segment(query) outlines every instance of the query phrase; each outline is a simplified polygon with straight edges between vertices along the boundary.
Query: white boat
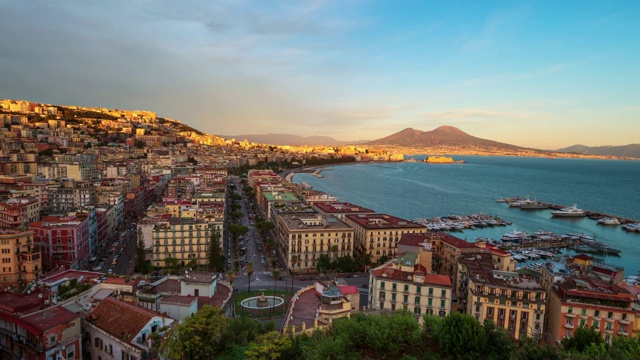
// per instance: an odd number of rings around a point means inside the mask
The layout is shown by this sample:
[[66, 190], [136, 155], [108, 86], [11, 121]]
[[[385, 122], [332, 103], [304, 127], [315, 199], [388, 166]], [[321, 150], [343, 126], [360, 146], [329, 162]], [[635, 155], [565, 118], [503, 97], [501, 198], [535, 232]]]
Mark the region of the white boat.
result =
[[615, 218], [605, 217], [598, 220], [597, 221], [598, 224], [607, 225], [619, 225], [620, 223], [619, 219]]
[[639, 231], [640, 231], [640, 223], [629, 223], [622, 226], [624, 230], [632, 232]]
[[581, 209], [578, 208], [576, 204], [574, 204], [574, 205], [570, 207], [566, 207], [560, 210], [552, 211], [551, 213], [553, 217], [584, 217], [585, 215], [585, 211]]
[[526, 232], [518, 231], [517, 228], [512, 231], [504, 234], [505, 235], [502, 235], [500, 239], [503, 241], [520, 241], [525, 239], [530, 236]]

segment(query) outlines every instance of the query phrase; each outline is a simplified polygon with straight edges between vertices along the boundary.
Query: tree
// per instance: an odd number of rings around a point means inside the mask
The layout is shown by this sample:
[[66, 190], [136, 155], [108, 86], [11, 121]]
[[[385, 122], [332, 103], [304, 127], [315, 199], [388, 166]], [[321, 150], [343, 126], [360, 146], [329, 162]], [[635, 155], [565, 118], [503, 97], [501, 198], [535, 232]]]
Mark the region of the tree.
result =
[[144, 243], [144, 236], [141, 229], [138, 229], [137, 234], [137, 239], [135, 253], [135, 264], [134, 268], [136, 272], [141, 272], [139, 273], [145, 274], [149, 273], [151, 269], [151, 263], [146, 258]]
[[339, 247], [336, 245], [332, 245], [330, 248], [330, 250], [332, 255], [331, 262], [331, 266], [333, 270], [333, 264], [336, 258], [337, 254], [339, 250]]
[[457, 313], [450, 313], [444, 320], [437, 334], [438, 342], [443, 353], [447, 356], [462, 359], [480, 359], [486, 352], [486, 336], [480, 323], [473, 317], [465, 314]]
[[165, 268], [171, 273], [177, 273], [179, 266], [179, 260], [176, 258], [172, 257], [168, 257], [166, 258], [165, 259]]
[[230, 208], [232, 212], [239, 211], [241, 209], [241, 205], [237, 204], [236, 205], [235, 203], [230, 205]]
[[331, 264], [331, 262], [329, 256], [325, 254], [321, 254], [318, 259], [317, 265], [316, 266], [317, 270], [323, 273], [328, 269], [330, 268]]
[[249, 231], [249, 228], [246, 226], [238, 224], [231, 224], [228, 226], [228, 230], [232, 235], [234, 242], [237, 241], [238, 237], [245, 234]]
[[49, 147], [39, 152], [38, 154], [42, 156], [46, 156], [50, 157], [53, 156], [53, 149]]
[[210, 240], [208, 256], [208, 264], [211, 269], [216, 272], [223, 271], [225, 262], [225, 257], [222, 253], [220, 241], [220, 236], [219, 232], [212, 229]]
[[239, 346], [246, 345], [258, 337], [262, 332], [262, 328], [259, 322], [253, 320], [255, 319], [239, 317], [233, 319], [224, 330], [222, 334], [220, 343], [227, 348], [234, 346]]
[[592, 329], [582, 326], [577, 328], [572, 336], [563, 338], [561, 342], [562, 347], [564, 351], [569, 352], [575, 352], [582, 353], [589, 347], [593, 344], [596, 345], [603, 343], [603, 339], [599, 333]]
[[269, 359], [274, 360], [281, 359], [283, 352], [290, 348], [292, 345], [291, 339], [287, 336], [282, 336], [277, 332], [273, 331], [260, 336], [258, 338], [255, 342], [251, 344], [249, 348], [245, 353], [248, 359], [254, 360]]
[[165, 359], [182, 359], [186, 358], [194, 360], [215, 358], [218, 353], [217, 347], [219, 338], [223, 332], [227, 325], [227, 319], [221, 308], [209, 306], [205, 304], [202, 309], [190, 317], [188, 317], [180, 324], [175, 325], [167, 334], [160, 347], [160, 352]]
[[238, 201], [242, 199], [242, 196], [238, 194], [234, 194], [236, 193], [230, 195], [230, 199], [235, 202], [236, 201]]
[[238, 222], [238, 220], [244, 217], [244, 213], [240, 211], [234, 211], [230, 213], [230, 215], [231, 219], [235, 222]]
[[275, 228], [275, 224], [269, 221], [266, 221], [262, 220], [256, 223], [256, 227], [260, 233], [260, 235], [264, 238], [268, 235], [269, 231], [270, 231]]
[[253, 262], [248, 262], [246, 266], [246, 270], [248, 277], [248, 291], [251, 292], [251, 275], [253, 274], [254, 270], [254, 266]]

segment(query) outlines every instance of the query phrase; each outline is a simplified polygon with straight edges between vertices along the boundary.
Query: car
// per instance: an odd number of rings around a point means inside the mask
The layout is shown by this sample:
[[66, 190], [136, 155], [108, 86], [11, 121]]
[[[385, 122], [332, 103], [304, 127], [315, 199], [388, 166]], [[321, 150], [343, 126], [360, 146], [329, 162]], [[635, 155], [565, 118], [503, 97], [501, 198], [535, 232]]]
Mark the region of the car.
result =
[[109, 270], [108, 268], [108, 274], [112, 274], [113, 272], [114, 271], [110, 268]]

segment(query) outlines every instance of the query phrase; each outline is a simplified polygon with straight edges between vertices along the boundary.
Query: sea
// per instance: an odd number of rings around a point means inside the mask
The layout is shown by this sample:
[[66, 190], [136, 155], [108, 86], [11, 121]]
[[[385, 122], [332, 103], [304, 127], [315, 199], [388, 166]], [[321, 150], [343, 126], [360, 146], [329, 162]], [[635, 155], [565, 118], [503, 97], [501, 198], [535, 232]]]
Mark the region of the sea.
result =
[[[474, 242], [477, 237], [498, 239], [505, 233], [516, 229], [530, 233], [540, 230], [547, 230], [557, 234], [584, 233], [623, 252], [618, 256], [590, 255], [601, 258], [607, 263], [625, 268], [625, 276], [638, 275], [640, 268], [640, 233], [628, 233], [619, 226], [600, 225], [588, 218], [552, 218], [549, 210], [521, 210], [496, 201], [501, 198], [517, 197], [569, 206], [577, 204], [580, 209], [640, 220], [640, 161], [550, 158], [455, 156], [455, 160], [464, 160], [464, 164], [430, 164], [421, 162], [427, 155], [415, 155], [417, 162], [377, 163], [361, 163], [327, 167], [321, 172], [322, 178], [305, 173], [295, 174], [293, 182], [305, 182], [315, 189], [331, 194], [340, 200], [406, 219], [430, 218], [454, 215], [488, 214], [513, 222], [510, 226], [451, 232], [454, 236]], [[565, 250], [569, 254], [574, 254], [572, 250]]]

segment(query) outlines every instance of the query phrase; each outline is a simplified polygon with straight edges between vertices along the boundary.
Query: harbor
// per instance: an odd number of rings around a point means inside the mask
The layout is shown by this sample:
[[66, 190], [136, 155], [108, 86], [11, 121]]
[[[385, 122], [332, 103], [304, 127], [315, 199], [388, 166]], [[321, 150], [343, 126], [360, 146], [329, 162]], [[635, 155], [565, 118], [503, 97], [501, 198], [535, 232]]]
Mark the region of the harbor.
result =
[[627, 218], [605, 213], [579, 209], [576, 205], [568, 206], [533, 200], [530, 200], [529, 197], [524, 198], [516, 197], [498, 199], [497, 202], [506, 204], [511, 208], [518, 208], [521, 210], [551, 210], [552, 217], [586, 217], [597, 222], [597, 224], [605, 226], [616, 226], [621, 225], [622, 229], [628, 232], [633, 232], [640, 233], [640, 221], [636, 219]]
[[479, 228], [503, 226], [511, 225], [511, 222], [488, 214], [479, 213], [475, 214], [462, 216], [454, 215], [443, 217], [430, 218], [428, 219], [424, 218], [414, 219], [413, 222], [426, 226], [429, 231], [461, 231], [465, 229], [475, 230]]

